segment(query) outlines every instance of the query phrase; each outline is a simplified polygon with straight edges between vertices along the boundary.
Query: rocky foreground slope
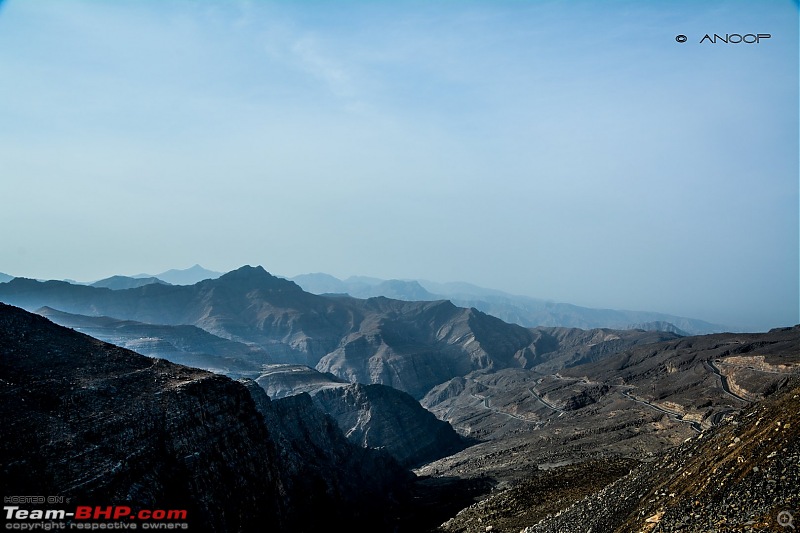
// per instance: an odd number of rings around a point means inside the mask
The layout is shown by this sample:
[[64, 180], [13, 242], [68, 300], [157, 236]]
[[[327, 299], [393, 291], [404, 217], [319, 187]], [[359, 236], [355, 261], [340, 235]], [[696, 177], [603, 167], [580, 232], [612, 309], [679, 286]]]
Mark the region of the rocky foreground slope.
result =
[[800, 515], [800, 381], [795, 379], [779, 392], [711, 431], [700, 434], [653, 462], [644, 464], [601, 491], [526, 529], [525, 533], [560, 533], [594, 531], [621, 532], [637, 531], [680, 532], [787, 531], [790, 517]]

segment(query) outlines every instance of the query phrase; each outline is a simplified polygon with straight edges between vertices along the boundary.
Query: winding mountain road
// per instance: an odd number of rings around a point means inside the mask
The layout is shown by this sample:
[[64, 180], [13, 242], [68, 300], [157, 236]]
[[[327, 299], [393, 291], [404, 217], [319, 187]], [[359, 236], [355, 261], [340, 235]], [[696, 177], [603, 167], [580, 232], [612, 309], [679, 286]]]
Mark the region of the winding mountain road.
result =
[[552, 410], [560, 413], [564, 413], [563, 410], [555, 407], [545, 400], [539, 395], [529, 386], [528, 390], [534, 397], [536, 399], [541, 403], [548, 408]]
[[728, 378], [722, 374], [712, 359], [707, 362], [712, 372], [720, 378], [721, 384], [723, 391], [732, 397], [738, 400], [743, 401], [747, 403], [752, 403], [751, 401], [738, 395], [731, 391], [728, 381]]
[[490, 406], [490, 398], [487, 396], [480, 396], [473, 393], [471, 395], [472, 397], [481, 401], [481, 405], [483, 408], [493, 412], [494, 413], [507, 416], [527, 423], [536, 424], [538, 421], [529, 420], [517, 415], [503, 411], [499, 409]]
[[632, 397], [628, 391], [620, 390], [618, 391], [626, 398], [632, 401], [646, 405], [656, 410], [666, 414], [676, 420], [690, 425], [695, 432], [702, 433], [702, 426], [697, 422], [689, 420], [685, 420], [683, 417], [684, 415], [678, 412], [668, 410], [649, 402]]

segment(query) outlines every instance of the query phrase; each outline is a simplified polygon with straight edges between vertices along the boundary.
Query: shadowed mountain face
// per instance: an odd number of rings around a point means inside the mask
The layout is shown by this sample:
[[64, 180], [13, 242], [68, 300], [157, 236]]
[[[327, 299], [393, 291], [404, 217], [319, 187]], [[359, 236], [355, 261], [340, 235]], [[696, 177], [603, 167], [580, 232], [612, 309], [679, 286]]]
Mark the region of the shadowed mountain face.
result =
[[359, 446], [384, 449], [404, 466], [414, 466], [449, 455], [464, 448], [466, 444], [448, 423], [439, 420], [406, 393], [384, 385], [367, 385], [346, 382], [330, 374], [324, 374], [310, 368], [298, 365], [267, 365], [256, 381], [271, 397], [280, 398], [306, 393], [312, 397], [315, 405], [333, 418], [349, 440]]
[[[77, 505], [125, 505], [137, 508], [187, 509], [189, 522], [199, 529], [214, 531], [251, 531], [265, 525], [287, 531], [310, 531], [344, 522], [358, 530], [393, 530], [389, 521], [398, 514], [392, 509], [410, 478], [389, 456], [348, 443], [333, 421], [315, 408], [307, 395], [272, 403], [255, 384], [251, 389], [222, 376], [145, 357], [59, 326], [15, 307], [0, 304], [0, 422], [4, 429], [0, 486], [5, 494], [44, 494], [69, 496]], [[318, 507], [320, 514], [306, 512], [308, 501]]]
[[342, 387], [323, 388], [313, 395], [314, 403], [335, 419], [350, 441], [364, 447], [383, 448], [404, 466], [417, 466], [459, 451], [466, 447], [465, 443], [448, 423], [439, 420], [408, 394], [383, 385], [372, 385], [353, 384]]

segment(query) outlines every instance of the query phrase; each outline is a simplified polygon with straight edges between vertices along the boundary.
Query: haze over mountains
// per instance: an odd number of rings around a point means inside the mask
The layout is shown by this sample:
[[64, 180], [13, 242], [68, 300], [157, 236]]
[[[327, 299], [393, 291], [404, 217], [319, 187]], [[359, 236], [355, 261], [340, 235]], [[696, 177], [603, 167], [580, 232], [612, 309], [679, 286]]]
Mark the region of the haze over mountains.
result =
[[[344, 294], [363, 299], [381, 296], [404, 301], [425, 301], [448, 300], [461, 307], [472, 307], [508, 322], [528, 327], [541, 326], [591, 328], [637, 329], [669, 331], [684, 335], [702, 334], [738, 330], [728, 326], [713, 324], [702, 320], [654, 312], [588, 308], [579, 306], [506, 293], [462, 282], [439, 283], [426, 280], [386, 280], [363, 276], [355, 276], [342, 280], [328, 274], [314, 273], [285, 278], [295, 282], [306, 291], [317, 295], [330, 294]], [[118, 275], [84, 284], [118, 290], [138, 287], [153, 283], [163, 283], [175, 285], [191, 285], [207, 279], [216, 279], [224, 274], [195, 265], [187, 269], [173, 269], [157, 274]], [[0, 283], [10, 281], [14, 277], [0, 274]]]
[[[726, 333], [688, 337], [664, 324], [650, 332], [640, 329], [524, 327], [446, 300], [410, 301], [379, 296], [362, 299], [339, 293], [316, 295], [305, 291], [295, 282], [271, 275], [261, 267], [246, 267], [190, 285], [155, 283], [121, 289], [17, 278], [0, 285], [0, 300], [100, 339], [149, 355], [242, 379], [282, 459], [273, 457], [279, 471], [264, 474], [285, 487], [254, 485], [253, 491], [285, 490], [284, 502], [268, 512], [287, 522], [299, 520], [292, 492], [315, 494], [319, 507], [338, 519], [353, 514], [381, 531], [405, 524], [408, 531], [425, 531], [451, 517], [441, 531], [520, 531], [616, 482], [642, 462], [652, 461], [683, 442], [723, 429], [753, 404], [787, 389], [800, 371], [800, 327], [778, 328], [766, 333]], [[86, 350], [85, 338], [5, 305], [0, 311], [9, 317], [4, 358], [13, 376], [9, 399], [25, 379], [38, 385], [27, 387], [36, 398], [52, 380], [76, 384], [69, 361], [89, 366], [75, 351]], [[358, 513], [360, 477], [385, 460], [389, 477], [378, 481], [395, 499], [375, 501], [375, 513], [366, 517]], [[421, 294], [419, 283], [362, 281], [358, 283]], [[108, 376], [86, 391], [93, 410], [103, 405]], [[364, 454], [364, 470], [349, 467], [358, 455], [349, 445], [359, 450], [381, 450], [385, 458]], [[36, 365], [15, 370], [17, 356], [29, 346]], [[166, 368], [168, 375], [212, 376], [200, 370]], [[10, 427], [20, 427], [23, 410], [7, 411]], [[54, 388], [51, 396], [71, 398], [73, 385]], [[243, 420], [252, 415], [240, 403], [227, 409]], [[786, 491], [776, 491], [774, 506], [791, 504]], [[24, 462], [33, 460], [19, 441], [13, 452]], [[800, 472], [779, 470], [788, 481], [800, 479]], [[488, 499], [455, 517], [476, 497]], [[48, 358], [58, 363], [40, 376], [32, 369], [47, 368]], [[147, 416], [161, 416], [146, 397]], [[98, 473], [98, 487], [117, 482]], [[198, 515], [215, 517], [209, 509], [197, 508]], [[27, 428], [45, 439], [45, 428]], [[45, 349], [36, 348], [39, 339], [48, 339]], [[225, 459], [231, 473], [240, 467]], [[402, 470], [414, 466], [417, 478]], [[764, 517], [764, 506], [750, 506]], [[175, 410], [192, 408], [177, 401]], [[157, 388], [143, 394], [166, 394]], [[103, 432], [119, 431], [114, 423]], [[126, 409], [117, 403], [109, 412]]]
[[584, 329], [599, 328], [629, 329], [634, 328], [651, 329], [666, 328], [689, 334], [703, 334], [731, 330], [725, 326], [710, 323], [700, 320], [653, 312], [594, 309], [506, 293], [461, 282], [440, 283], [423, 280], [385, 280], [363, 277], [353, 277], [342, 280], [326, 274], [317, 273], [302, 275], [290, 278], [305, 290], [316, 294], [333, 293], [345, 293], [358, 298], [368, 298], [378, 296], [411, 301], [447, 299], [462, 307], [473, 307], [508, 322], [528, 327], [542, 326], [575, 327]]
[[187, 269], [171, 269], [158, 274], [139, 274], [129, 277], [136, 278], [156, 278], [170, 284], [177, 285], [190, 285], [208, 279], [215, 279], [222, 275], [222, 273], [208, 270], [197, 264]]

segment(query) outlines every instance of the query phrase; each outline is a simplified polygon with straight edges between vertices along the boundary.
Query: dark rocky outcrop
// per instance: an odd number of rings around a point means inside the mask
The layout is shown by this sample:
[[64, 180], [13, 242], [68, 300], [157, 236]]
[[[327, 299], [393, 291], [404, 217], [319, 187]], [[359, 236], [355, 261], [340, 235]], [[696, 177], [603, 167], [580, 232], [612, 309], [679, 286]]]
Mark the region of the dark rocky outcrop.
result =
[[361, 447], [348, 441], [333, 419], [315, 406], [310, 396], [305, 393], [272, 401], [255, 382], [248, 380], [244, 383], [263, 417], [279, 452], [282, 478], [286, 492], [290, 495], [286, 510], [293, 519], [293, 527], [311, 530], [324, 519], [324, 524], [337, 523], [379, 531], [392, 530], [401, 511], [400, 505], [414, 476], [405, 470], [386, 452]]
[[188, 510], [189, 521], [219, 531], [239, 531], [258, 521], [283, 525], [289, 520], [277, 451], [246, 389], [227, 378], [136, 354], [55, 325], [41, 317], [0, 303], [0, 424], [3, 428], [1, 485], [3, 494], [41, 494], [66, 496], [82, 505], [100, 504]]
[[397, 503], [411, 477], [390, 456], [349, 444], [334, 422], [314, 407], [308, 395], [272, 403], [258, 386], [246, 387], [226, 377], [142, 356], [62, 327], [20, 309], [0, 304], [0, 421], [5, 435], [0, 446], [0, 487], [4, 494], [64, 495], [80, 505], [124, 505], [136, 508], [186, 509], [193, 529], [212, 531], [251, 531], [265, 527], [277, 531], [313, 531], [324, 525], [346, 524], [352, 531], [392, 530]]

